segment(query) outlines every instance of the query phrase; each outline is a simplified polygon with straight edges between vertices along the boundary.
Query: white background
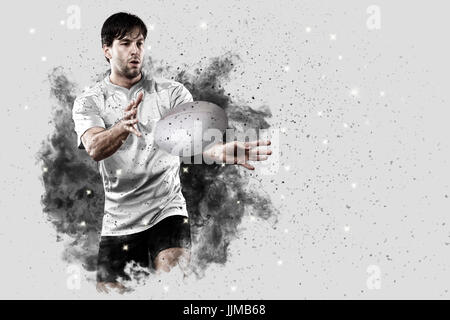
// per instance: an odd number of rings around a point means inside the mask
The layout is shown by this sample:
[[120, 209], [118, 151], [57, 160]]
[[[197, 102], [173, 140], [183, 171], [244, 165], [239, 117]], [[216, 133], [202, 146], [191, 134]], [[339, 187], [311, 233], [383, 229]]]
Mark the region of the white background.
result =
[[[104, 298], [199, 299], [426, 298], [449, 298], [449, 198], [448, 138], [449, 53], [448, 36], [450, 7], [446, 1], [270, 1], [141, 1], [13, 1], [3, 8], [0, 21], [2, 33], [2, 83], [1, 129], [3, 148], [1, 153], [0, 244], [1, 251], [0, 298]], [[55, 101], [50, 98], [48, 75], [54, 67], [62, 66], [71, 80], [79, 85], [79, 91], [92, 83], [94, 76], [108, 68], [100, 47], [100, 28], [106, 18], [119, 10], [138, 14], [151, 29], [147, 41], [147, 54], [172, 66], [207, 65], [207, 60], [230, 51], [239, 55], [241, 60], [229, 81], [223, 84], [232, 97], [255, 108], [268, 104], [273, 114], [271, 127], [286, 130], [280, 137], [280, 171], [274, 176], [260, 175], [256, 186], [269, 197], [282, 214], [275, 230], [264, 221], [244, 219], [240, 238], [231, 243], [229, 260], [225, 266], [212, 265], [202, 280], [188, 279], [180, 281], [176, 272], [153, 279], [129, 295], [99, 295], [88, 279], [94, 277], [81, 269], [81, 285], [73, 290], [67, 284], [70, 275], [62, 258], [64, 244], [56, 241], [56, 232], [42, 211], [40, 200], [43, 193], [42, 167], [34, 158], [41, 145], [55, 129], [49, 122]], [[371, 4], [381, 9], [381, 29], [369, 30], [366, 23], [370, 15], [366, 11]], [[80, 7], [81, 27], [70, 31], [67, 26], [69, 5]], [[373, 264], [380, 272], [379, 290], [367, 285], [370, 275], [366, 269]]]

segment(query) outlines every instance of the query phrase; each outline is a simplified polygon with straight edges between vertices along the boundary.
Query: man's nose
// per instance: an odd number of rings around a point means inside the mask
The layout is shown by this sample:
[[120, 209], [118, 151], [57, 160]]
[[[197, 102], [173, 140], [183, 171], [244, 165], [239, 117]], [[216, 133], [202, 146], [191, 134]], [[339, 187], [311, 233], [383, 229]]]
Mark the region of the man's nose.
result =
[[132, 53], [138, 53], [139, 51], [139, 49], [137, 43], [133, 43], [131, 46], [131, 49]]

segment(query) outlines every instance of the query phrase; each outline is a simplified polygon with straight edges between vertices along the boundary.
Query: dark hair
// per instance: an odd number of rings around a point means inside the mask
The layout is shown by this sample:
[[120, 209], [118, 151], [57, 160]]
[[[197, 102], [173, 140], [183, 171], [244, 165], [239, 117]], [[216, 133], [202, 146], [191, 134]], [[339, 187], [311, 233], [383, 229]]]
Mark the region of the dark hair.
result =
[[[147, 29], [145, 24], [140, 18], [135, 15], [128, 13], [124, 12], [120, 12], [110, 16], [104, 23], [101, 30], [101, 35], [102, 47], [104, 45], [111, 46], [114, 40], [117, 39], [119, 40], [125, 37], [128, 33], [133, 31], [134, 28], [138, 28], [145, 39], [147, 35]], [[108, 58], [105, 59], [109, 62]]]

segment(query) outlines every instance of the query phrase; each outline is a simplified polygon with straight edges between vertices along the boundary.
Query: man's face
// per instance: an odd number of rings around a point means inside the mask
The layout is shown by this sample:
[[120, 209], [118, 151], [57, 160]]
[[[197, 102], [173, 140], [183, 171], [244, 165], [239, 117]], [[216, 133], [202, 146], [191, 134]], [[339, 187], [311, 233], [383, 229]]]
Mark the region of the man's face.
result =
[[142, 34], [140, 34], [139, 29], [136, 28], [122, 39], [115, 39], [110, 47], [104, 47], [105, 55], [110, 59], [111, 67], [117, 73], [129, 79], [132, 79], [136, 77], [140, 74], [142, 67], [142, 63], [144, 55], [144, 44], [145, 40]]

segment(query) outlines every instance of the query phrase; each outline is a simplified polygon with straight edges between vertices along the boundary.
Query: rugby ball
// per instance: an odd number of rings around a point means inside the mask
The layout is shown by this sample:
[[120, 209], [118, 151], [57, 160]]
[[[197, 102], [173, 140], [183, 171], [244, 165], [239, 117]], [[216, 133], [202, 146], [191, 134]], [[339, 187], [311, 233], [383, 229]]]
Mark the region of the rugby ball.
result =
[[187, 157], [199, 154], [210, 144], [215, 142], [222, 141], [223, 134], [227, 128], [228, 124], [228, 120], [225, 111], [220, 107], [213, 103], [205, 101], [196, 101], [181, 104], [172, 109], [163, 116], [156, 124], [154, 134], [155, 143], [163, 150], [171, 154], [183, 157]]

